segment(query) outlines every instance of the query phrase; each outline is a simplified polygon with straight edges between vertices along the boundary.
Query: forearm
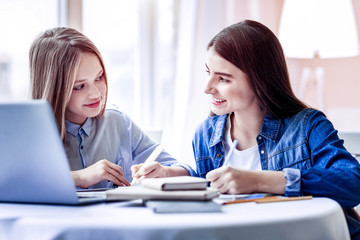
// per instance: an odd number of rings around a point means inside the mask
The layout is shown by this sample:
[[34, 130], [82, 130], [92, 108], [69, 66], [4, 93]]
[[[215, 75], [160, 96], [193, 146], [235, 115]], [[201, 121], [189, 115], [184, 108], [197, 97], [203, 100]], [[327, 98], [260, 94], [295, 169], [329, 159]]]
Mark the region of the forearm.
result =
[[253, 177], [256, 184], [255, 186], [256, 192], [261, 192], [277, 194], [284, 194], [285, 192], [285, 186], [287, 181], [284, 175], [284, 172], [280, 171], [261, 171], [259, 172], [253, 172]]
[[182, 167], [178, 167], [172, 166], [173, 167], [168, 167], [168, 177], [181, 176], [189, 176], [190, 174], [186, 169]]
[[80, 171], [71, 171], [71, 173], [74, 183], [76, 187], [81, 187], [81, 178], [79, 172]]

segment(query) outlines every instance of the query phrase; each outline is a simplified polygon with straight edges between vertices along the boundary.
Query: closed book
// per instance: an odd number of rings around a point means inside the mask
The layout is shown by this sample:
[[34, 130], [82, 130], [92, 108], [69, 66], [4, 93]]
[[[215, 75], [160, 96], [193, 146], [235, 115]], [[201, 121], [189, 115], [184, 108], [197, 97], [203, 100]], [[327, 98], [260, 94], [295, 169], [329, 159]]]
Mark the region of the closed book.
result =
[[190, 191], [186, 190], [174, 191], [165, 191], [148, 188], [141, 185], [133, 185], [135, 186], [123, 187], [119, 187], [115, 189], [109, 190], [105, 192], [107, 201], [130, 200], [136, 199], [151, 200], [199, 200], [201, 201], [213, 199], [219, 195], [219, 193], [213, 189], [197, 190]]
[[183, 190], [203, 190], [207, 189], [208, 183], [206, 179], [198, 177], [186, 176], [177, 176], [177, 177], [155, 178], [147, 178], [142, 180], [141, 183], [142, 186], [154, 189], [166, 191]]

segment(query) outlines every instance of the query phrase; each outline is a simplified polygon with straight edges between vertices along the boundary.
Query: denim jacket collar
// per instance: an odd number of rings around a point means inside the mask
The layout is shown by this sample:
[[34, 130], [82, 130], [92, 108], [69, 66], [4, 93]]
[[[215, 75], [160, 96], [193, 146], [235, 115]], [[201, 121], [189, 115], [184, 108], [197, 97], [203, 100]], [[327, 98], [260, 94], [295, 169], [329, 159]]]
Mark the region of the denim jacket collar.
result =
[[[264, 118], [261, 130], [259, 134], [259, 135], [268, 139], [271, 141], [275, 141], [279, 132], [281, 121], [280, 119], [276, 119], [271, 116], [267, 113]], [[221, 142], [223, 138], [226, 121], [229, 114], [226, 114], [221, 116], [216, 120], [213, 133], [212, 133], [210, 141], [210, 147], [212, 147]]]
[[279, 132], [281, 121], [280, 119], [276, 119], [271, 116], [268, 114], [266, 114], [264, 119], [263, 122], [261, 130], [259, 134], [259, 135], [268, 139], [271, 141], [275, 141]]
[[211, 136], [209, 144], [210, 144], [210, 147], [212, 147], [221, 142], [223, 138], [226, 121], [228, 114], [224, 114], [226, 115], [223, 115], [218, 118], [217, 119], [215, 123], [214, 130]]

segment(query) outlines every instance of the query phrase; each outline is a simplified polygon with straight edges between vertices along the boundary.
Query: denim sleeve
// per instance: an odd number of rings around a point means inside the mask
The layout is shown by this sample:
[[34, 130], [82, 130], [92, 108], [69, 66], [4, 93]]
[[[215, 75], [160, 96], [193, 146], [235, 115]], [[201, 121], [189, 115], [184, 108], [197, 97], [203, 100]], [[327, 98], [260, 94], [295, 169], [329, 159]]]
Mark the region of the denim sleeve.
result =
[[287, 182], [285, 186], [285, 196], [289, 196], [287, 197], [293, 196], [297, 196], [301, 195], [301, 173], [299, 169], [291, 168], [285, 168], [283, 171], [285, 175]]
[[313, 166], [307, 169], [301, 170], [301, 190], [304, 195], [311, 195], [319, 197], [327, 197], [335, 200], [343, 207], [350, 208], [354, 207], [360, 203], [360, 167], [359, 162], [343, 147], [343, 140], [339, 139], [337, 132], [330, 121], [320, 111], [313, 111], [308, 117], [306, 124], [306, 132], [308, 144], [311, 154], [311, 161]]

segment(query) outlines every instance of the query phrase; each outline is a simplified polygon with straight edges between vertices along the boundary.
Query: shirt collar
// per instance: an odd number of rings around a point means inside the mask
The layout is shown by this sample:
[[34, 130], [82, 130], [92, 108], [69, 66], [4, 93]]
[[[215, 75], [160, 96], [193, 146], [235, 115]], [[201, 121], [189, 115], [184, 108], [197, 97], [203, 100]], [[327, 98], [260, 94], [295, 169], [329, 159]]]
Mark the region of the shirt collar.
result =
[[89, 136], [91, 131], [92, 122], [92, 118], [87, 118], [87, 119], [83, 125], [79, 125], [71, 122], [67, 120], [65, 120], [66, 131], [74, 136], [77, 136], [81, 128], [87, 136]]
[[280, 129], [281, 121], [280, 119], [276, 119], [271, 116], [268, 114], [266, 114], [263, 122], [261, 130], [259, 135], [273, 141], [276, 139]]
[[[268, 114], [266, 114], [259, 135], [273, 141], [275, 140], [279, 132], [281, 121], [280, 119], [276, 119], [271, 116]], [[218, 143], [223, 139], [224, 132], [227, 116], [228, 118], [229, 114], [226, 114], [219, 117], [218, 117], [215, 123], [214, 130], [210, 140], [210, 147], [212, 147]]]
[[216, 146], [215, 145], [218, 143], [223, 139], [224, 132], [227, 116], [228, 118], [228, 114], [224, 114], [226, 115], [219, 116], [216, 121], [215, 123], [214, 130], [211, 136], [210, 143], [209, 141], [210, 147]]

